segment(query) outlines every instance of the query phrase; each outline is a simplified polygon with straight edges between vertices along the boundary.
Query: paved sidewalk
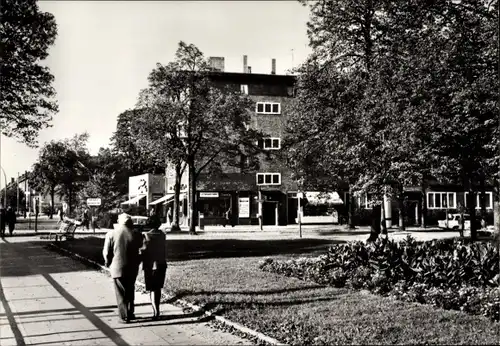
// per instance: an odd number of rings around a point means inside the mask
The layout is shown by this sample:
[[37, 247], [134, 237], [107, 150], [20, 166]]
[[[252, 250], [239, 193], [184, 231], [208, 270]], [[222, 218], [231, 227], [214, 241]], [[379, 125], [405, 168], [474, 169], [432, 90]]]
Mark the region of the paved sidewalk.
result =
[[148, 295], [136, 293], [136, 311], [137, 321], [129, 324], [118, 324], [115, 295], [111, 280], [107, 275], [88, 268], [79, 262], [45, 249], [46, 242], [36, 237], [13, 237], [0, 240], [0, 298], [2, 303], [0, 307], [0, 345], [170, 345], [252, 345], [251, 341], [214, 329], [196, 315], [183, 313], [182, 309], [169, 304], [162, 304], [163, 320], [155, 321], [150, 320], [151, 310]]

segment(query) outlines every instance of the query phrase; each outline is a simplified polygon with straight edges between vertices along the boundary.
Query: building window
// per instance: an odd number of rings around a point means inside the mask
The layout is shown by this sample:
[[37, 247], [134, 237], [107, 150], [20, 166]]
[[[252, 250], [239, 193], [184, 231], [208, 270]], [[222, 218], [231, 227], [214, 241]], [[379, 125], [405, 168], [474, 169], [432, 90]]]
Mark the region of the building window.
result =
[[372, 203], [373, 195], [368, 193], [362, 193], [361, 195], [357, 197], [358, 206], [361, 208], [366, 209], [372, 209]]
[[280, 114], [281, 110], [280, 103], [268, 102], [257, 102], [256, 105], [256, 113], [263, 114]]
[[[485, 203], [486, 209], [492, 209], [493, 201], [493, 196], [492, 192], [486, 192], [485, 195]], [[481, 193], [477, 191], [476, 196], [476, 209], [481, 209], [480, 198]], [[465, 192], [464, 195], [464, 205], [467, 209], [468, 203], [468, 198], [467, 200], [468, 195], [468, 192]]]
[[248, 85], [241, 85], [240, 88], [241, 93], [247, 95], [248, 95]]
[[257, 173], [256, 178], [257, 176], [257, 185], [280, 185], [281, 183], [281, 174], [279, 173]]
[[258, 146], [266, 150], [277, 150], [281, 148], [281, 142], [280, 138], [268, 137], [270, 138], [265, 138], [261, 141], [259, 141]]
[[453, 209], [456, 208], [456, 192], [428, 192], [427, 196], [428, 200], [427, 205], [428, 203], [428, 209], [444, 209], [449, 208]]

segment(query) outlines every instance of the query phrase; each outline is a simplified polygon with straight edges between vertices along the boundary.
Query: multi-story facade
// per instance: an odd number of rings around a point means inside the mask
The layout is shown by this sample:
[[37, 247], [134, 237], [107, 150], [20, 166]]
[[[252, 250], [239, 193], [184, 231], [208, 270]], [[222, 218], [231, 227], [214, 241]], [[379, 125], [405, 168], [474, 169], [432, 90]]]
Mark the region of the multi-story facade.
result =
[[[204, 225], [225, 224], [225, 216], [229, 210], [232, 225], [258, 225], [261, 217], [263, 225], [284, 225], [297, 223], [299, 209], [297, 196], [302, 196], [301, 217], [303, 223], [333, 223], [346, 221], [349, 200], [346, 186], [337, 192], [329, 193], [327, 198], [322, 198], [318, 191], [306, 191], [298, 193], [297, 182], [292, 179], [292, 173], [275, 154], [281, 150], [295, 85], [296, 77], [292, 75], [275, 75], [275, 59], [271, 61], [271, 74], [259, 74], [251, 73], [251, 67], [247, 65], [247, 57], [243, 56], [243, 73], [224, 72], [224, 58], [210, 58], [214, 72], [209, 73], [212, 81], [246, 94], [254, 103], [251, 109], [251, 127], [263, 132], [266, 136], [261, 145], [270, 154], [268, 158], [260, 157], [258, 169], [253, 171], [226, 166], [223, 173], [216, 177], [200, 174], [197, 184], [197, 201], [198, 209]], [[451, 213], [456, 212], [459, 204], [466, 205], [464, 198], [465, 194], [460, 186], [452, 186], [431, 182], [425, 193], [427, 208], [427, 224], [437, 224], [438, 219], [444, 218], [447, 212]], [[405, 225], [421, 225], [423, 210], [423, 194], [420, 187], [406, 187], [405, 192]], [[369, 195], [361, 194], [355, 198], [355, 221], [357, 225], [370, 224], [372, 212]], [[388, 226], [398, 224], [399, 214], [397, 201], [385, 198], [385, 217]], [[188, 216], [188, 173], [186, 169], [182, 178], [181, 197], [181, 215]], [[493, 189], [487, 186], [486, 205], [489, 223], [493, 217]], [[172, 203], [175, 174], [166, 175], [166, 190], [168, 203]]]
[[[291, 172], [276, 154], [281, 150], [288, 115], [290, 111], [296, 77], [292, 75], [276, 75], [276, 60], [271, 59], [271, 74], [251, 74], [251, 67], [247, 65], [247, 57], [243, 56], [243, 73], [232, 73], [224, 72], [224, 58], [211, 58], [212, 65], [217, 71], [210, 73], [210, 78], [214, 83], [228, 86], [245, 94], [254, 102], [251, 108], [251, 128], [261, 131], [266, 136], [259, 145], [269, 154], [260, 156], [258, 169], [250, 171], [244, 168], [226, 167], [223, 173], [215, 179], [211, 176], [201, 174], [197, 184], [197, 197], [198, 209], [205, 225], [224, 224], [225, 215], [229, 212], [232, 225], [257, 225], [261, 217], [263, 225], [285, 225], [296, 222], [298, 213], [297, 192], [297, 182], [293, 180]], [[320, 221], [333, 222], [332, 209], [325, 210]], [[333, 203], [343, 203], [338, 196]], [[310, 201], [316, 197], [309, 194]], [[307, 222], [307, 215], [303, 218]]]

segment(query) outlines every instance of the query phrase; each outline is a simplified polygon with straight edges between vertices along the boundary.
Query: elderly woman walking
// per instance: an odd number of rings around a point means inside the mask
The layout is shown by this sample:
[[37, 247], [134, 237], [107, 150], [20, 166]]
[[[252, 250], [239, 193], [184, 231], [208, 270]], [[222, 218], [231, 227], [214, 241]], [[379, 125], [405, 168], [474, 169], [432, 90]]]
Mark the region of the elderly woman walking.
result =
[[149, 223], [152, 229], [148, 232], [144, 234], [144, 242], [141, 251], [142, 255], [145, 286], [146, 290], [150, 292], [150, 297], [153, 310], [153, 319], [158, 319], [160, 315], [160, 308], [161, 292], [164, 285], [167, 267], [166, 256], [166, 238], [164, 233], [159, 228], [162, 222], [155, 214], [149, 218]]

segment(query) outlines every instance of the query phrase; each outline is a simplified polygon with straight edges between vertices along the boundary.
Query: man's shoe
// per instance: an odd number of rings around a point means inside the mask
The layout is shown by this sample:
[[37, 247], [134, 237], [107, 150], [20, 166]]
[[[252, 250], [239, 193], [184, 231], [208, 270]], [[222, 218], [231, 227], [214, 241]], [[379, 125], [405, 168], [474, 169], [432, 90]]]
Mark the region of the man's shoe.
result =
[[130, 320], [126, 320], [120, 319], [119, 318], [118, 323], [122, 324], [126, 324], [130, 323]]

